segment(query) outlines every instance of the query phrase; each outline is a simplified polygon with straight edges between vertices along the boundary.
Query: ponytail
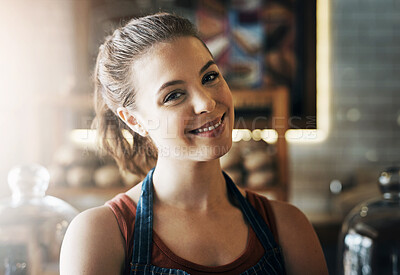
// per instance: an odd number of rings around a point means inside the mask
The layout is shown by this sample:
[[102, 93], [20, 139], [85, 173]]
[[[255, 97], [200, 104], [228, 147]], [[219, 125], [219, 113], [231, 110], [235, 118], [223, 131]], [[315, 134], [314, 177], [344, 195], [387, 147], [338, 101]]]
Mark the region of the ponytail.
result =
[[[95, 81], [94, 93], [95, 105], [95, 112], [96, 114], [91, 127], [97, 130], [97, 141], [100, 148], [113, 157], [120, 169], [124, 171], [128, 171], [136, 175], [143, 177], [147, 174], [150, 169], [155, 166], [157, 158], [157, 151], [150, 138], [141, 136], [129, 128], [108, 106], [105, 102], [102, 95], [107, 92], [105, 88], [98, 79], [98, 66], [96, 65], [95, 73], [94, 77]], [[128, 137], [132, 135], [132, 139]]]

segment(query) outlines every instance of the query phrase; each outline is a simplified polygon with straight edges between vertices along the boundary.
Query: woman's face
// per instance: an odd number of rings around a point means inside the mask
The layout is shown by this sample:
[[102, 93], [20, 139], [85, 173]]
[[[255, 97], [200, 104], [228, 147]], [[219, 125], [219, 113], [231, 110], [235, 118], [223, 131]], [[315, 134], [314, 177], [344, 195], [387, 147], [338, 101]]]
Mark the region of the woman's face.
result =
[[230, 90], [208, 51], [198, 39], [193, 37], [182, 37], [169, 42], [156, 44], [152, 49], [132, 65], [136, 92], [136, 110], [132, 113], [136, 119], [146, 130], [158, 149], [159, 157], [169, 157], [202, 161], [215, 159], [225, 154], [230, 148], [232, 144], [232, 133], [234, 116], [232, 96]]

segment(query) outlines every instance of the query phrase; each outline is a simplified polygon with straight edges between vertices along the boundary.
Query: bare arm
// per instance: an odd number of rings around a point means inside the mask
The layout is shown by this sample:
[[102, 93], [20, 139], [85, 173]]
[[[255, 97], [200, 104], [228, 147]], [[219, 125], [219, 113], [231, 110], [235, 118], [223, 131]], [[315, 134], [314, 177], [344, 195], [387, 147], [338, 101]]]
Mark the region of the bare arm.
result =
[[287, 275], [294, 274], [323, 275], [328, 273], [326, 264], [322, 249], [318, 238], [312, 226], [304, 214], [297, 208], [289, 204], [276, 201], [271, 201], [271, 204], [276, 217], [276, 223], [279, 236], [279, 242], [282, 248]]
[[108, 207], [103, 206], [85, 211], [80, 214], [73, 220], [68, 229], [61, 248], [60, 265], [60, 275], [67, 275], [74, 274], [78, 275], [82, 274], [89, 275], [94, 274], [98, 275], [121, 274], [124, 264], [125, 257], [124, 246], [124, 241], [113, 213]]

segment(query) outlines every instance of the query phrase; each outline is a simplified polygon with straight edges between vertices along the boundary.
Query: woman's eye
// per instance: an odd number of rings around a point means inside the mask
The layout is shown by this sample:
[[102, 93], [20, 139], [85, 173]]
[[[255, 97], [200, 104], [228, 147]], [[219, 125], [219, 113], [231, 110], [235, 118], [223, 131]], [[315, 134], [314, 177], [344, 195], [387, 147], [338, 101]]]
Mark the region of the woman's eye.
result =
[[168, 94], [165, 98], [163, 102], [166, 103], [170, 101], [171, 101], [175, 100], [179, 98], [184, 94], [181, 92], [171, 92], [173, 93]]
[[217, 72], [212, 72], [207, 74], [203, 77], [202, 82], [202, 84], [206, 84], [206, 83], [214, 81], [219, 75], [219, 73]]

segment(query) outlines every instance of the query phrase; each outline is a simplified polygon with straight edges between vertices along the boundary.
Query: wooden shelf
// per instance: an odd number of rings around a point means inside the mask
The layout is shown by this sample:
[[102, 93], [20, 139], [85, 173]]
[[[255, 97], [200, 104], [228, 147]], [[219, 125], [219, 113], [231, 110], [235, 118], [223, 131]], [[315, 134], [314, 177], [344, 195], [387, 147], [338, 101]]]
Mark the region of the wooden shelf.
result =
[[272, 108], [273, 102], [273, 92], [261, 90], [233, 90], [232, 92], [234, 104], [236, 110], [244, 110], [259, 109], [263, 109]]
[[[233, 99], [235, 108], [235, 113], [241, 114], [240, 120], [241, 119], [246, 122], [245, 125], [250, 130], [255, 127], [259, 129], [262, 128], [275, 129], [281, 138], [285, 133], [289, 126], [288, 124], [289, 118], [289, 97], [287, 88], [283, 87], [273, 87], [260, 90], [232, 90]], [[245, 128], [238, 120], [240, 118], [237, 118], [236, 124], [241, 128]]]
[[[274, 129], [278, 135], [278, 139], [276, 145], [277, 149], [278, 177], [278, 182], [277, 186], [272, 187], [261, 190], [253, 190], [264, 194], [270, 194], [277, 199], [286, 201], [288, 198], [288, 189], [289, 181], [287, 143], [285, 138], [285, 134], [289, 127], [289, 93], [286, 87], [269, 87], [258, 90], [233, 90], [232, 93], [236, 111], [243, 112], [243, 117], [236, 117], [235, 126], [239, 126], [238, 128], [245, 128], [250, 130], [259, 129]], [[257, 112], [251, 112], [251, 110], [257, 110]]]
[[277, 98], [279, 94], [287, 92], [287, 88], [283, 86], [277, 86], [275, 87], [266, 87], [262, 89], [233, 89], [232, 92], [235, 109], [240, 110], [263, 109], [272, 108], [276, 102]]

